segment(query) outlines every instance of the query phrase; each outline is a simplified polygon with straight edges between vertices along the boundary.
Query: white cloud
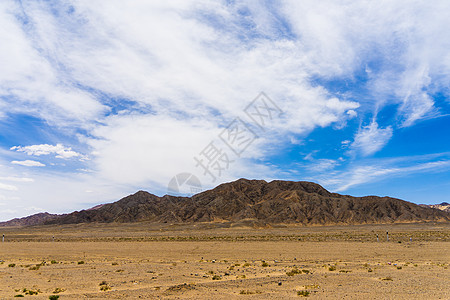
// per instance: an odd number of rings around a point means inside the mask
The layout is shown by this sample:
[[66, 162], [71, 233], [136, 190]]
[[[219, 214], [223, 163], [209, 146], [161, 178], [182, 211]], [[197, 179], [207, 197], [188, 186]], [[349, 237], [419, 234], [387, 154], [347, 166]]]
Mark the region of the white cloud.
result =
[[21, 146], [14, 146], [9, 149], [18, 152], [23, 152], [31, 156], [38, 156], [45, 155], [56, 154], [56, 158], [68, 159], [75, 157], [82, 157], [83, 155], [74, 151], [70, 147], [66, 147], [61, 144], [54, 145], [42, 144], [41, 145]]
[[42, 167], [46, 165], [38, 161], [28, 160], [24, 160], [26, 161], [11, 161], [11, 164], [19, 165], [23, 166], [32, 167]]
[[356, 134], [353, 142], [351, 145], [352, 150], [356, 151], [364, 156], [367, 156], [373, 154], [381, 149], [386, 145], [393, 135], [393, 131], [391, 126], [384, 128], [379, 128], [377, 122], [373, 121], [370, 125], [364, 127]]
[[165, 118], [158, 116], [136, 115], [130, 116], [111, 117], [104, 126], [96, 128], [93, 132], [97, 138], [86, 141], [92, 148], [96, 149], [97, 155], [93, 157], [94, 167], [98, 176], [123, 184], [140, 184], [153, 181], [163, 184], [167, 184], [171, 177], [178, 173], [193, 169], [194, 163], [193, 157], [201, 151], [220, 132], [212, 123], [199, 119], [192, 121], [185, 121]]
[[[55, 52], [49, 54], [44, 44], [52, 39], [59, 40], [56, 36], [52, 35], [51, 28], [47, 26], [48, 36], [39, 37], [34, 26], [24, 26], [23, 22], [41, 27], [45, 17], [36, 10], [13, 1], [1, 1], [0, 6], [0, 38], [2, 42], [0, 46], [0, 65], [2, 65], [2, 71], [0, 75], [0, 95], [3, 96], [0, 105], [8, 107], [8, 113], [26, 113], [38, 116], [56, 126], [63, 126], [77, 121], [78, 125], [103, 111], [104, 107], [89, 94], [74, 87], [58, 66], [57, 58], [51, 55], [60, 55]], [[7, 99], [14, 99], [14, 105], [9, 104]], [[41, 22], [34, 22], [32, 18], [41, 18]]]
[[15, 177], [10, 176], [6, 177], [0, 177], [0, 180], [10, 181], [17, 182], [31, 182], [35, 181], [31, 178], [25, 177]]
[[33, 212], [43, 212], [44, 210], [44, 209], [39, 207], [31, 206], [32, 207], [27, 207], [23, 209], [26, 211], [35, 213]]
[[329, 159], [316, 159], [318, 160], [313, 160], [311, 164], [307, 166], [307, 169], [310, 171], [315, 172], [319, 172], [317, 173], [328, 171], [334, 169], [337, 165], [338, 167], [339, 163], [337, 160]]
[[15, 191], [19, 189], [16, 186], [7, 184], [4, 184], [0, 182], [0, 189], [10, 191]]
[[448, 1], [436, 1], [432, 7], [425, 1], [410, 2], [407, 6], [401, 1], [372, 3], [367, 1], [339, 3], [332, 1], [311, 2], [305, 1], [287, 1], [280, 8], [289, 19], [292, 31], [302, 42], [302, 49], [308, 57], [308, 70], [312, 73], [327, 78], [343, 78], [352, 81], [355, 71], [365, 69], [369, 78], [365, 86], [368, 90], [364, 98], [371, 100], [361, 99], [366, 110], [369, 105], [376, 112], [386, 105], [398, 105], [398, 111], [401, 118], [401, 126], [410, 126], [430, 114], [436, 113], [434, 101], [430, 96], [439, 88], [446, 87], [450, 82], [450, 55], [448, 51], [450, 44], [450, 39], [443, 28], [450, 27], [450, 13]]

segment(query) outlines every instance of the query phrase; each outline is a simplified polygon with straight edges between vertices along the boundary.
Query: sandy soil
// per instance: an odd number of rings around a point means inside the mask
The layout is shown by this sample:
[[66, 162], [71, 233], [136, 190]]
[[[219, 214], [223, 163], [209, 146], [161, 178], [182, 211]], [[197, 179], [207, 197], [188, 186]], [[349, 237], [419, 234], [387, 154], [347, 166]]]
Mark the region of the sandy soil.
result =
[[[10, 299], [17, 295], [39, 299], [48, 299], [52, 295], [59, 295], [61, 299], [97, 298], [138, 299], [298, 299], [306, 296], [313, 299], [450, 299], [450, 255], [449, 226], [411, 225], [401, 226], [354, 226], [303, 228], [294, 227], [261, 229], [241, 229], [175, 230], [169, 227], [150, 230], [136, 230], [145, 226], [134, 225], [130, 227], [113, 225], [53, 227], [18, 229], [3, 229], [7, 236], [6, 243], [0, 243], [0, 299]], [[384, 240], [387, 229], [392, 233], [389, 243]], [[380, 242], [375, 241], [377, 232], [380, 236]], [[38, 295], [27, 295], [34, 292]]]

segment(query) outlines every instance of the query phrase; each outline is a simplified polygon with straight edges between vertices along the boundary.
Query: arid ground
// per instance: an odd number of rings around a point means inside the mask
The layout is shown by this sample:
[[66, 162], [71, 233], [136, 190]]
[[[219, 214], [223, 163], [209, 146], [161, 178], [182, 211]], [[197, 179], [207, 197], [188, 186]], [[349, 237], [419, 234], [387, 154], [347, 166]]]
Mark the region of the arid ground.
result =
[[[96, 298], [141, 299], [295, 299], [305, 297], [323, 299], [450, 299], [450, 224], [415, 224], [303, 227], [284, 226], [261, 228], [237, 227], [227, 223], [217, 224], [182, 225], [134, 223], [130, 224], [99, 224], [33, 227], [25, 228], [0, 228], [0, 234], [5, 234], [5, 242], [0, 244], [0, 299], [10, 299], [18, 295], [40, 299], [48, 299], [52, 295], [65, 299]], [[386, 242], [386, 231], [390, 232], [390, 241]]]

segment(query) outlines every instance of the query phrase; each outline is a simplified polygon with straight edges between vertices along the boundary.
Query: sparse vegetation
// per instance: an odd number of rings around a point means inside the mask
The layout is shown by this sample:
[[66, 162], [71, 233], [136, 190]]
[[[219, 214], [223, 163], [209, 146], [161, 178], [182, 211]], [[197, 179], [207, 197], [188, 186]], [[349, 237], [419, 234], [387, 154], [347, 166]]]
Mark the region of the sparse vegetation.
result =
[[[162, 242], [119, 241], [119, 234], [134, 235], [132, 226], [139, 226], [133, 223], [122, 231], [114, 231], [102, 224], [94, 226], [89, 234], [85, 234], [90, 225], [83, 225], [81, 233], [76, 231], [79, 226], [58, 235], [69, 243], [40, 243], [23, 241], [9, 244], [0, 244], [4, 264], [0, 266], [3, 276], [0, 280], [5, 286], [0, 292], [0, 299], [9, 299], [19, 294], [30, 298], [49, 299], [49, 295], [74, 298], [81, 298], [88, 294], [103, 298], [116, 297], [133, 299], [148, 292], [156, 298], [219, 298], [223, 294], [242, 299], [259, 298], [257, 290], [263, 291], [261, 297], [310, 299], [326, 297], [337, 298], [349, 295], [359, 298], [376, 298], [383, 290], [394, 290], [398, 298], [407, 298], [413, 290], [420, 290], [421, 286], [439, 285], [445, 286], [445, 268], [450, 266], [444, 254], [439, 252], [443, 247], [443, 241], [448, 242], [450, 225], [446, 225], [441, 236], [433, 232], [434, 241], [426, 242], [430, 234], [419, 226], [432, 226], [419, 224], [408, 225], [413, 230], [422, 229], [425, 239], [417, 236], [415, 245], [395, 244], [398, 239], [392, 232], [395, 242], [378, 244], [366, 239], [365, 235], [372, 225], [360, 228], [344, 227], [352, 232], [348, 235], [354, 240], [361, 238], [361, 242], [344, 242], [345, 235], [342, 240], [335, 233], [344, 230], [340, 227], [313, 228], [303, 227], [294, 229], [282, 227], [270, 228], [253, 232], [253, 228], [228, 229], [228, 224], [222, 225], [225, 229], [196, 232], [184, 229], [191, 225], [163, 225], [163, 231], [154, 225], [145, 223], [145, 228], [135, 234], [144, 240], [159, 239], [166, 235], [179, 239], [198, 234], [200, 240], [213, 235], [215, 241], [210, 241]], [[411, 231], [408, 226], [399, 224], [396, 234], [401, 237]], [[181, 292], [167, 287], [184, 283], [192, 285], [192, 290], [188, 292], [186, 286], [180, 287]], [[30, 295], [22, 292], [23, 287], [33, 290], [41, 289], [42, 293]], [[438, 289], [431, 294], [446, 300], [444, 289]], [[23, 230], [23, 236], [33, 240], [32, 235]], [[14, 245], [25, 245], [18, 254]], [[27, 272], [37, 264], [41, 265], [39, 270]], [[415, 272], [422, 280], [410, 280]], [[431, 295], [424, 290], [423, 299], [429, 299]], [[310, 295], [297, 295], [298, 291], [307, 291]], [[74, 279], [62, 281], [63, 276], [70, 276]], [[86, 265], [76, 265], [82, 259]], [[174, 247], [180, 248], [180, 253], [174, 251]], [[13, 269], [7, 265], [16, 262]], [[270, 267], [261, 267], [265, 261]], [[104, 279], [104, 288], [98, 284]], [[317, 249], [325, 249], [328, 255]], [[107, 224], [115, 229], [116, 224]], [[203, 254], [203, 263], [198, 261]], [[109, 236], [109, 230], [116, 235]], [[303, 242], [296, 242], [299, 236]], [[44, 258], [46, 263], [39, 264]], [[46, 235], [44, 227], [42, 235]], [[21, 232], [13, 236], [20, 236]]]
[[9, 267], [14, 267], [17, 265], [14, 263], [12, 263], [7, 266]]
[[304, 285], [304, 288], [307, 289], [316, 289], [320, 287], [320, 286], [316, 284], [313, 284], [309, 285]]
[[53, 292], [55, 294], [57, 294], [65, 291], [65, 289], [57, 287]]
[[300, 290], [302, 291], [298, 291], [297, 294], [299, 296], [308, 297], [310, 294], [311, 293], [307, 290]]
[[52, 295], [48, 297], [50, 298], [48, 299], [52, 300], [56, 300], [59, 299], [59, 295]]
[[102, 281], [99, 285], [100, 286], [100, 290], [102, 291], [106, 291], [111, 289], [111, 288], [106, 281]]
[[38, 264], [34, 266], [32, 266], [28, 269], [30, 270], [39, 270], [41, 265], [42, 264]]
[[296, 268], [295, 268], [290, 271], [286, 272], [286, 275], [291, 276], [295, 276], [293, 275], [299, 274], [302, 272]]
[[329, 266], [328, 269], [330, 271], [335, 271], [336, 269], [336, 267], [334, 266]]
[[261, 294], [262, 292], [258, 290], [254, 291], [246, 290], [242, 290], [238, 293], [244, 295], [257, 294]]
[[31, 289], [23, 288], [22, 291], [25, 295], [37, 295], [42, 292], [40, 291], [42, 290], [38, 289], [33, 290]]
[[269, 265], [267, 262], [263, 261], [261, 266], [264, 267], [268, 267]]

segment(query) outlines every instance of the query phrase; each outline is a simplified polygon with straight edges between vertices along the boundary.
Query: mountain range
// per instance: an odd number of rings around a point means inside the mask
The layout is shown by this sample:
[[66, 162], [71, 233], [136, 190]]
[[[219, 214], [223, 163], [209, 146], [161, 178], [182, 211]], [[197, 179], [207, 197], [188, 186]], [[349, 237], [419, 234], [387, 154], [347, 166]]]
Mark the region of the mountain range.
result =
[[420, 206], [433, 208], [448, 212], [450, 212], [450, 204], [446, 202], [441, 202], [443, 203], [432, 205], [427, 205], [421, 204]]
[[250, 220], [265, 224], [275, 224], [279, 223], [313, 225], [350, 224], [370, 224], [437, 221], [442, 222], [450, 222], [450, 212], [443, 210], [419, 205], [395, 198], [374, 196], [356, 197], [332, 193], [316, 183], [301, 181], [297, 182], [276, 180], [272, 181], [239, 179], [233, 182], [222, 184], [213, 189], [202, 192], [191, 197], [179, 197], [167, 195], [160, 197], [144, 191], [139, 191], [120, 200], [112, 203], [99, 205], [90, 209], [59, 215], [44, 213], [0, 223], [0, 226], [22, 226], [56, 224], [73, 224], [98, 222], [103, 223], [116, 222], [120, 223], [144, 221], [165, 223], [222, 222], [239, 222]]

